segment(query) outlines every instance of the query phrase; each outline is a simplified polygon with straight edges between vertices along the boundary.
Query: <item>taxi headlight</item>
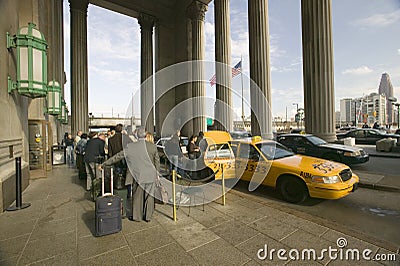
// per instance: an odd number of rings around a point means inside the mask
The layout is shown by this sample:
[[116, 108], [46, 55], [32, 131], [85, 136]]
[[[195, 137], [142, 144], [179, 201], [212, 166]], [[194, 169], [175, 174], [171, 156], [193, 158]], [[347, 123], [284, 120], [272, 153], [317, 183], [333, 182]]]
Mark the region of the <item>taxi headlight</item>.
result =
[[331, 184], [337, 183], [340, 182], [340, 178], [337, 176], [313, 176], [312, 178], [312, 182], [318, 183]]
[[344, 152], [344, 156], [351, 157], [356, 157], [361, 155], [360, 151], [358, 150], [359, 151], [349, 152]]

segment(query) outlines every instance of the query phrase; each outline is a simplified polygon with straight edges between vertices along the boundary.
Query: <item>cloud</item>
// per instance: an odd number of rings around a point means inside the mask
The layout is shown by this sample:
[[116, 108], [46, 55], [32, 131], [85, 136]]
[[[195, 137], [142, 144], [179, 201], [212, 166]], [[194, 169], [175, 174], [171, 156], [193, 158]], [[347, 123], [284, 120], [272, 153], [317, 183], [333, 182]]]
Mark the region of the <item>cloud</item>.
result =
[[397, 50], [397, 51], [400, 56], [400, 49]]
[[342, 73], [343, 74], [362, 75], [367, 74], [373, 72], [373, 70], [366, 66], [361, 66], [361, 67], [349, 69], [344, 70]]
[[88, 48], [91, 56], [95, 57], [99, 57], [103, 59], [107, 58], [112, 60], [119, 59], [132, 61], [135, 60], [140, 52], [140, 33], [139, 26], [136, 20], [130, 17], [120, 15], [114, 12], [90, 5], [89, 7], [88, 24]]
[[292, 103], [296, 103], [300, 106], [298, 107], [303, 109], [304, 105], [303, 89], [300, 87], [295, 88], [295, 87], [288, 88], [272, 88], [272, 112], [274, 116], [286, 117], [286, 107], [288, 112], [288, 118], [292, 117], [296, 112], [296, 106]]
[[400, 10], [396, 10], [396, 11], [388, 13], [375, 14], [368, 17], [362, 19], [356, 20], [356, 21], [352, 23], [357, 26], [368, 26], [366, 27], [372, 26], [376, 26], [381, 27], [396, 23], [396, 22], [400, 21]]

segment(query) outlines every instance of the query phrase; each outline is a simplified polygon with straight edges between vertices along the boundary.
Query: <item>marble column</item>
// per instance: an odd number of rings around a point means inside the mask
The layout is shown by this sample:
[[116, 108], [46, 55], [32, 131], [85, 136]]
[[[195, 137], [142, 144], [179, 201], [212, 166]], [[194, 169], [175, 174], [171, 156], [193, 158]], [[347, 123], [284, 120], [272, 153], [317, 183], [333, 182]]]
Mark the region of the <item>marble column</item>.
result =
[[[46, 38], [49, 44], [48, 57], [48, 80], [49, 82], [54, 79], [59, 82], [61, 88], [61, 92], [64, 96], [64, 45], [63, 22], [63, 0], [54, 0], [49, 3], [49, 13], [48, 11], [50, 22], [49, 32], [48, 36], [52, 39]], [[49, 122], [50, 120], [53, 135], [50, 143], [56, 143], [62, 139], [64, 132], [61, 131], [61, 123], [54, 116], [49, 116]], [[71, 110], [70, 106], [67, 107]]]
[[233, 127], [232, 115], [231, 111], [232, 103], [231, 87], [232, 87], [231, 55], [230, 32], [230, 15], [229, 6], [230, 0], [214, 0], [214, 10], [215, 32], [215, 48], [216, 70], [216, 97], [217, 101], [215, 119], [216, 117], [216, 127], [220, 130], [232, 131]]
[[77, 130], [81, 130], [84, 132], [88, 132], [88, 68], [87, 37], [87, 16], [88, 0], [69, 0], [71, 17], [70, 15], [71, 41], [71, 121], [72, 134], [75, 134]]
[[56, 0], [52, 1], [53, 5], [53, 16], [54, 16], [53, 20], [54, 36], [54, 41], [55, 49], [53, 49], [53, 54], [54, 52], [56, 62], [54, 68], [55, 68], [54, 73], [54, 78], [60, 83], [63, 93], [65, 80], [64, 79], [64, 47], [63, 12], [63, 0]]
[[301, 0], [302, 27], [303, 65], [304, 95], [305, 117], [305, 131], [320, 137], [329, 142], [336, 140], [335, 127], [335, 109], [334, 86], [333, 46], [332, 35], [331, 0]]
[[138, 21], [140, 26], [141, 34], [141, 67], [140, 71], [141, 91], [141, 125], [146, 127], [146, 131], [153, 133], [154, 131], [154, 120], [153, 91], [153, 29], [155, 21], [155, 18], [146, 14], [140, 13]]
[[196, 60], [203, 60], [205, 55], [204, 34], [204, 25], [205, 13], [209, 7], [207, 5], [199, 1], [193, 1], [189, 8], [188, 12], [192, 22], [192, 60], [194, 61], [192, 69], [192, 88], [193, 110], [193, 130], [194, 134], [198, 134], [201, 131], [206, 131], [207, 127], [205, 113], [205, 100], [200, 97], [205, 97], [204, 69], [203, 63]]
[[249, 42], [250, 66], [250, 77], [252, 81], [250, 85], [251, 105], [252, 109], [251, 114], [251, 128], [253, 136], [260, 135], [264, 138], [269, 139], [273, 137], [272, 132], [271, 94], [270, 68], [269, 47], [268, 9], [268, 1], [260, 0], [252, 0], [248, 2]]

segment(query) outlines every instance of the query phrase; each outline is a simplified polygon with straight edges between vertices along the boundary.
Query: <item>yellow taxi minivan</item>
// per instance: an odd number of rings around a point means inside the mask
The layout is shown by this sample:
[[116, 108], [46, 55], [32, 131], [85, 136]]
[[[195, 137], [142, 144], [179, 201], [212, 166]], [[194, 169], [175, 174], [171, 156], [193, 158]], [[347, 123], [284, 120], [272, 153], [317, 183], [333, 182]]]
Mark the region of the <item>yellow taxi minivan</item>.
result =
[[272, 140], [264, 140], [260, 137], [255, 137], [247, 139], [233, 140], [227, 132], [219, 131], [211, 131], [204, 134], [208, 144], [207, 150], [204, 155], [204, 161], [208, 168], [214, 171], [215, 175], [215, 179], [221, 179], [223, 174], [225, 179], [234, 178], [239, 178], [249, 182], [249, 189], [254, 190], [260, 185], [265, 185], [277, 189], [285, 200], [292, 203], [299, 203], [305, 200], [309, 197], [328, 199], [338, 199], [347, 195], [357, 189], [359, 177], [352, 172], [350, 168], [346, 165], [339, 163], [309, 156], [297, 155], [282, 145]]

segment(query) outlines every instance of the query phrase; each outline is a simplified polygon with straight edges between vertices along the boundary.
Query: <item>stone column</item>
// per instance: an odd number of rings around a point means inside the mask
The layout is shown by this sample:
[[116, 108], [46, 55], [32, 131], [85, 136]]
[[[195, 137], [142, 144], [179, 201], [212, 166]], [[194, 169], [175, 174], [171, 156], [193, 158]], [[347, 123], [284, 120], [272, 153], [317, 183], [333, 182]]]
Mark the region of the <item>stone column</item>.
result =
[[334, 86], [333, 46], [332, 35], [331, 0], [301, 0], [302, 26], [303, 65], [304, 95], [305, 117], [305, 129], [307, 133], [311, 133], [329, 142], [336, 140], [335, 127], [335, 109]]
[[[146, 131], [153, 133], [154, 131], [154, 118], [153, 111], [154, 113], [153, 98], [153, 29], [155, 21], [154, 17], [141, 13], [138, 20], [140, 26], [141, 32], [141, 67], [140, 71], [141, 91], [141, 125], [146, 127]], [[148, 80], [149, 76], [151, 78]]]
[[230, 31], [230, 15], [229, 6], [230, 0], [214, 0], [215, 37], [215, 48], [216, 70], [216, 97], [217, 101], [215, 119], [216, 117], [216, 127], [220, 130], [232, 131], [233, 125], [231, 110], [232, 100], [231, 89], [232, 85], [231, 56]]
[[252, 81], [250, 85], [251, 103], [252, 110], [251, 113], [251, 128], [253, 136], [260, 135], [265, 138], [272, 138], [271, 92], [270, 77], [269, 40], [268, 17], [268, 1], [260, 0], [252, 0], [248, 2], [249, 41], [250, 63], [250, 76]]
[[[207, 127], [206, 123], [206, 119], [204, 115], [205, 111], [205, 103], [204, 99], [195, 97], [205, 97], [204, 69], [203, 63], [199, 62], [193, 62], [192, 75], [193, 80], [192, 85], [193, 111], [193, 130], [194, 134], [198, 134], [201, 131], [206, 131]], [[207, 5], [199, 1], [193, 1], [189, 8], [188, 12], [192, 22], [192, 61], [203, 60], [205, 52], [204, 39], [204, 25], [205, 13], [207, 10]]]
[[63, 92], [64, 86], [64, 53], [63, 55], [64, 50], [64, 46], [63, 15], [63, 0], [56, 0], [52, 2], [54, 6], [53, 12], [54, 20], [53, 22], [54, 32], [55, 47], [54, 52], [56, 60], [54, 76], [56, 80], [60, 83]]
[[[54, 0], [49, 2], [48, 7], [49, 22], [48, 33], [46, 39], [49, 45], [48, 54], [48, 83], [54, 79], [59, 82], [61, 88], [61, 92], [64, 96], [64, 49], [63, 18], [63, 0]], [[61, 122], [58, 121], [55, 116], [48, 116], [51, 127], [52, 134], [53, 134], [49, 140], [51, 144], [56, 143], [62, 139], [64, 133], [60, 129]], [[69, 105], [68, 107], [69, 111], [71, 108]]]
[[88, 64], [87, 57], [88, 59], [87, 50], [87, 16], [88, 0], [69, 0], [70, 5], [71, 41], [71, 121], [72, 134], [75, 134], [77, 130], [81, 130], [84, 132], [88, 132]]

